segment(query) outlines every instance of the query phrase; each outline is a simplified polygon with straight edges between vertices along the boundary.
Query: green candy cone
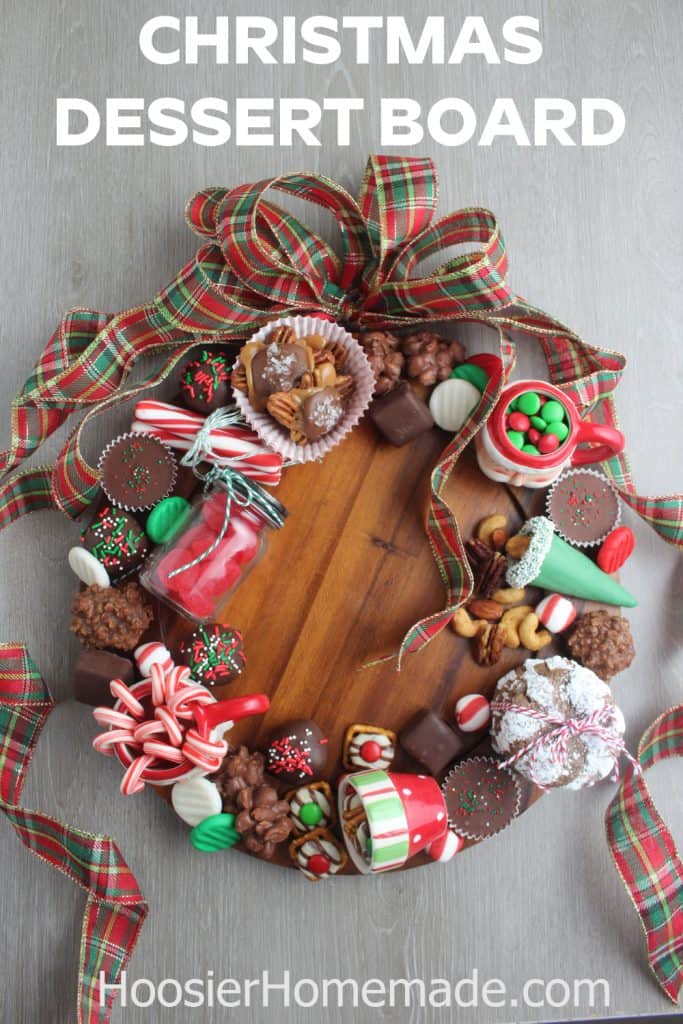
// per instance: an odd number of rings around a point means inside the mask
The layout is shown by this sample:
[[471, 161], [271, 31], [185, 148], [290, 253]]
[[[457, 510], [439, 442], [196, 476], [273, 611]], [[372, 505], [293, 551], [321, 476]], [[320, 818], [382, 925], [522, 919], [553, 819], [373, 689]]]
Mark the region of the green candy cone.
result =
[[597, 602], [624, 607], [635, 607], [638, 601], [615, 580], [600, 569], [592, 560], [554, 534], [540, 571], [531, 584], [546, 590]]

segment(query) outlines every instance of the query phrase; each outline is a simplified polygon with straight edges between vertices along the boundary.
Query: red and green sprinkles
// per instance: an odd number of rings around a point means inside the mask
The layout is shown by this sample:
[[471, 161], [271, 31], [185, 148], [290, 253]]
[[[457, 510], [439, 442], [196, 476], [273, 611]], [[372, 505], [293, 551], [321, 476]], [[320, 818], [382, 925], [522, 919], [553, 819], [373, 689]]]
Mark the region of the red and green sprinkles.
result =
[[200, 626], [192, 635], [188, 643], [182, 647], [193, 678], [202, 684], [212, 686], [222, 685], [232, 680], [242, 672], [246, 664], [242, 634], [234, 628], [215, 624]]
[[112, 574], [117, 575], [128, 571], [143, 558], [147, 549], [147, 543], [144, 531], [131, 516], [123, 511], [107, 505], [99, 513], [95, 520], [81, 538], [84, 543], [89, 542], [87, 546], [100, 563]]
[[183, 390], [192, 400], [202, 402], [208, 405], [213, 403], [217, 392], [226, 385], [230, 378], [231, 365], [225, 355], [204, 350], [198, 359], [187, 364], [181, 376], [181, 386]]

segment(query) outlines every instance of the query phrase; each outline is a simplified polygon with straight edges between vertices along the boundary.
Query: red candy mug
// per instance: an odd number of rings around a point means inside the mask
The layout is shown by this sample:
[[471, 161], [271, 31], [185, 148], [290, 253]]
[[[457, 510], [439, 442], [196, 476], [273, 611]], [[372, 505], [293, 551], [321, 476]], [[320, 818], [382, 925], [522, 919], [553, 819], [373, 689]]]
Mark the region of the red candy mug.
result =
[[[475, 447], [480, 470], [494, 481], [533, 488], [543, 488], [553, 482], [565, 468], [601, 462], [619, 454], [625, 447], [625, 436], [618, 430], [609, 426], [582, 421], [575, 405], [565, 393], [548, 382], [533, 380], [522, 380], [509, 385], [504, 389], [498, 402], [487, 421], [475, 438]], [[548, 454], [534, 454], [521, 451], [508, 439], [505, 422], [508, 407], [518, 396], [530, 390], [545, 398], [559, 402], [565, 410], [569, 433], [556, 449]], [[592, 446], [583, 448], [576, 447], [585, 444]]]

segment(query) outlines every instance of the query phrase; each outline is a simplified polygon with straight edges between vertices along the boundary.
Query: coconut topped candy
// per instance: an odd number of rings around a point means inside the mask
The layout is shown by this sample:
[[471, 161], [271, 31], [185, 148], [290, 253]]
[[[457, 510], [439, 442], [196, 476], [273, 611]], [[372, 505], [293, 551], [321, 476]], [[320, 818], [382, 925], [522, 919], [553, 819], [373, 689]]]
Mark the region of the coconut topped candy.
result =
[[493, 749], [505, 759], [503, 763], [512, 767], [542, 788], [561, 787], [576, 789], [593, 784], [612, 774], [617, 775], [620, 754], [626, 753], [623, 742], [625, 727], [623, 715], [615, 703], [609, 688], [594, 672], [567, 658], [556, 656], [548, 659], [531, 659], [507, 673], [498, 682], [492, 704], [491, 738]]

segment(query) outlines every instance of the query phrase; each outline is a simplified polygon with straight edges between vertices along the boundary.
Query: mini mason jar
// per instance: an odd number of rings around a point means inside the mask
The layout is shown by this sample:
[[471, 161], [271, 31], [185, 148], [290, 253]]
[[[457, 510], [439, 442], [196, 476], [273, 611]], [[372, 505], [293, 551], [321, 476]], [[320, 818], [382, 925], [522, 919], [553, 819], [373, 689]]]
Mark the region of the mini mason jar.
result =
[[[173, 607], [183, 615], [199, 623], [217, 619], [222, 606], [255, 565], [265, 550], [269, 528], [282, 526], [287, 513], [285, 507], [252, 482], [247, 482], [248, 494], [265, 500], [249, 501], [241, 487], [229, 485], [219, 480], [194, 500], [191, 512], [170, 541], [155, 551], [148, 561], [139, 579], [147, 590]], [[230, 505], [226, 526], [226, 509]]]

